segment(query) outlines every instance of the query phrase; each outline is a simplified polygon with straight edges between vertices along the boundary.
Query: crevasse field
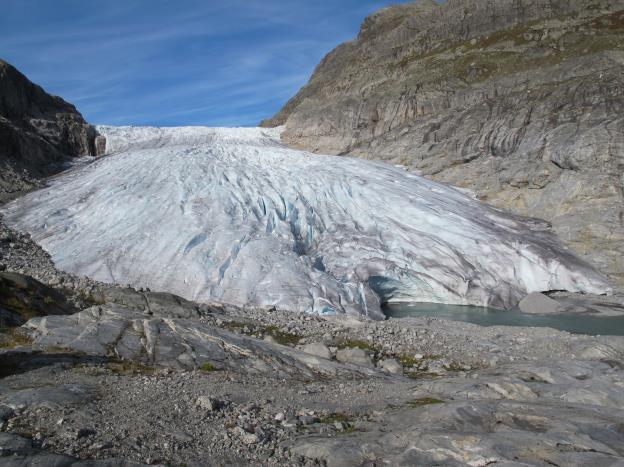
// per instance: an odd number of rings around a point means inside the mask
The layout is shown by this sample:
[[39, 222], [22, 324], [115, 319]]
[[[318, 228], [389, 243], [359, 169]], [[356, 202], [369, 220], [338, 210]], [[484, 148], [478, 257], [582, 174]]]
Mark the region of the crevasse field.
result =
[[381, 319], [380, 302], [427, 302], [511, 307], [530, 291], [564, 290], [597, 293], [609, 292], [607, 282], [594, 270], [563, 247], [542, 222], [513, 216], [482, 204], [459, 191], [384, 164], [343, 157], [320, 156], [287, 148], [279, 143], [279, 130], [258, 129], [99, 127], [99, 131], [107, 137], [107, 156], [73, 169], [51, 181], [49, 187], [19, 199], [4, 209], [8, 223], [27, 232], [50, 253], [59, 268], [103, 281], [171, 292], [192, 300], [267, 305], [299, 311], [326, 313], [358, 313]]

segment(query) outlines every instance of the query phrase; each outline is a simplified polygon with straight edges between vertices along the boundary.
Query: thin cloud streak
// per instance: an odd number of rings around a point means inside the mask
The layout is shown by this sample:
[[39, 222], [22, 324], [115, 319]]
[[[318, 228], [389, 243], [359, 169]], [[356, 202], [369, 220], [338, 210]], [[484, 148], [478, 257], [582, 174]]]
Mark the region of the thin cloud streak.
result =
[[274, 114], [307, 80], [319, 60], [336, 45], [355, 36], [364, 17], [372, 11], [395, 2], [389, 1], [350, 0], [309, 2], [305, 0], [232, 0], [225, 2], [192, 0], [166, 1], [117, 0], [84, 2], [79, 0], [4, 0], [0, 28], [4, 36], [0, 43], [0, 55], [49, 91], [62, 96], [76, 105], [89, 122], [114, 124], [185, 125], [193, 124], [248, 126]]

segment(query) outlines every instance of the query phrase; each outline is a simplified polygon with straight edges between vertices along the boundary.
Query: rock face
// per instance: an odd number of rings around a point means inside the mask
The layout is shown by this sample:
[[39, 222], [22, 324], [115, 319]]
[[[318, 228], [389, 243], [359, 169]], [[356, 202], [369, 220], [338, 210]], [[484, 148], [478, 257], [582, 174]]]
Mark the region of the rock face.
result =
[[356, 365], [367, 367], [374, 367], [373, 362], [371, 356], [369, 352], [365, 350], [357, 348], [350, 348], [346, 349], [342, 349], [337, 351], [336, 355], [336, 359], [340, 362], [346, 363], [350, 363]]
[[322, 153], [347, 154], [404, 165], [433, 179], [473, 190], [481, 200], [502, 208], [550, 221], [558, 235], [573, 249], [610, 276], [620, 286], [624, 284], [624, 192], [622, 176], [624, 165], [624, 49], [624, 6], [620, 0], [449, 0], [440, 6], [429, 0], [385, 9], [367, 18], [357, 39], [339, 46], [321, 62], [308, 84], [272, 119], [262, 123], [266, 126], [286, 125], [282, 141], [292, 146]]
[[97, 135], [94, 142], [95, 148], [95, 155], [98, 156], [103, 156], [106, 152], [106, 138], [102, 135]]
[[[421, 318], [377, 322], [333, 317], [316, 317], [256, 309], [252, 319], [244, 309], [196, 306], [196, 317], [189, 317], [189, 304], [170, 296], [170, 309], [142, 308], [149, 301], [139, 292], [126, 290], [109, 297], [128, 305], [108, 302], [71, 316], [33, 318], [21, 329], [33, 339], [27, 347], [0, 351], [0, 426], [0, 464], [19, 465], [100, 465], [88, 459], [117, 458], [105, 465], [124, 465], [122, 459], [156, 464], [195, 465], [246, 465], [251, 464], [312, 466], [316, 465], [359, 466], [372, 460], [382, 465], [621, 465], [624, 451], [621, 420], [624, 416], [624, 337], [570, 335], [548, 329], [510, 327], [486, 328], [449, 321]], [[329, 341], [352, 345], [371, 334], [370, 352], [350, 347], [339, 350], [334, 361], [296, 350], [296, 339], [288, 345], [266, 343], [262, 333], [286, 325], [314, 342]], [[85, 464], [62, 463], [53, 456], [61, 454], [83, 459]], [[18, 434], [33, 433], [32, 445]], [[381, 369], [369, 367], [371, 357]]]
[[29, 334], [34, 348], [43, 350], [56, 347], [94, 357], [118, 358], [146, 365], [187, 370], [202, 368], [206, 371], [228, 370], [249, 374], [269, 373], [276, 376], [312, 377], [322, 375], [350, 374], [356, 376], [374, 376], [374, 373], [361, 368], [344, 368], [337, 363], [314, 357], [301, 351], [235, 334], [217, 327], [210, 317], [200, 323], [199, 319], [171, 317], [176, 308], [165, 310], [164, 314], [155, 311], [150, 317], [138, 312], [133, 307], [114, 304], [106, 304], [82, 311], [74, 315], [33, 318], [24, 327]]
[[279, 132], [260, 129], [98, 127], [107, 139], [107, 149], [116, 153], [68, 171], [50, 181], [50, 186], [21, 198], [6, 206], [6, 223], [27, 232], [49, 252], [59, 268], [105, 282], [125, 284], [173, 293], [194, 301], [271, 306], [289, 310], [324, 314], [349, 313], [384, 319], [379, 304], [410, 301], [514, 307], [528, 292], [562, 290], [601, 294], [611, 291], [606, 279], [560, 244], [543, 222], [511, 215], [486, 205], [453, 188], [408, 173], [390, 165], [343, 157], [321, 157], [284, 147], [279, 141]]
[[[624, 337], [573, 335], [544, 328], [484, 327], [423, 317], [381, 321], [363, 320], [345, 316], [317, 317], [278, 310], [192, 303], [168, 294], [112, 288], [101, 291], [100, 304], [71, 315], [35, 317], [13, 332], [25, 337], [15, 346], [0, 346], [0, 465], [110, 466], [157, 465], [204, 465], [207, 458], [214, 465], [361, 465], [371, 461], [386, 465], [621, 465], [624, 454], [622, 427], [624, 396]], [[265, 336], [273, 335], [280, 343], [268, 343]], [[329, 350], [338, 347], [335, 359]]]
[[61, 293], [47, 286], [28, 276], [9, 272], [0, 272], [0, 328], [19, 326], [35, 316], [60, 315], [70, 314], [77, 311], [66, 299]]
[[87, 124], [76, 108], [59, 97], [49, 95], [40, 87], [34, 84], [14, 67], [0, 59], [0, 195], [30, 188], [37, 185], [37, 180], [58, 172], [69, 158], [87, 155], [95, 155], [94, 140], [96, 135], [94, 127]]

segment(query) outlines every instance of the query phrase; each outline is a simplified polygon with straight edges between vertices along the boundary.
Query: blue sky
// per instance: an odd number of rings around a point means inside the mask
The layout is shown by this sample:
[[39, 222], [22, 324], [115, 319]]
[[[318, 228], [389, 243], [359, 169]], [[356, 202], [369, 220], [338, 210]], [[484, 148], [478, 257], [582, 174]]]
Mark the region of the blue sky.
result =
[[2, 0], [0, 20], [0, 57], [11, 63], [47, 90], [75, 104], [90, 123], [174, 126], [178, 125], [251, 126], [272, 115], [307, 82], [314, 68], [326, 53], [340, 43], [355, 37], [364, 18], [376, 9], [402, 1], [375, 0], [106, 0]]

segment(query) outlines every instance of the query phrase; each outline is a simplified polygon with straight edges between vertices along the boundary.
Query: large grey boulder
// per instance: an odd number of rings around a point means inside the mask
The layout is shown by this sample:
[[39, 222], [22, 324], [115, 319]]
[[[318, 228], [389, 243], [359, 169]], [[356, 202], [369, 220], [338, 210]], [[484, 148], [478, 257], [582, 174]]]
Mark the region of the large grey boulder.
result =
[[321, 343], [309, 343], [301, 346], [301, 350], [306, 353], [320, 357], [328, 360], [332, 358], [332, 354], [329, 348], [325, 344]]
[[374, 366], [371, 354], [370, 352], [362, 349], [356, 348], [344, 348], [346, 349], [341, 349], [336, 352], [336, 359], [340, 362], [352, 364], [369, 368], [373, 368]]
[[624, 28], [624, 7], [620, 0], [449, 0], [439, 5], [430, 0], [399, 5], [381, 10], [366, 19], [356, 40], [338, 46], [320, 62], [308, 84], [272, 119], [262, 123], [268, 126], [286, 125], [282, 138], [286, 144], [324, 154], [346, 154], [398, 164], [431, 178], [467, 189], [484, 201], [520, 214], [548, 220], [562, 240], [618, 283], [624, 286], [624, 192], [621, 176], [624, 159]]
[[4, 405], [0, 405], [0, 425], [11, 418], [15, 416], [15, 413], [13, 409], [8, 406]]
[[383, 360], [379, 362], [379, 366], [385, 371], [392, 374], [403, 374], [403, 366], [396, 359], [392, 358], [388, 358]]
[[539, 314], [550, 314], [560, 312], [560, 306], [558, 302], [539, 292], [533, 292], [521, 300], [518, 305], [519, 309], [524, 313]]

